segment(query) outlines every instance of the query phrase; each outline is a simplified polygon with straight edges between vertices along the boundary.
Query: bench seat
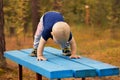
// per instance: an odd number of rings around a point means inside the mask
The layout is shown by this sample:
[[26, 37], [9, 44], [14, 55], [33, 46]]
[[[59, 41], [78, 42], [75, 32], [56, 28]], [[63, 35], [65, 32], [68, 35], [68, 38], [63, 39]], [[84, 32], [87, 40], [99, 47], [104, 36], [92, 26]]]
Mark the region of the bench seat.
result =
[[7, 58], [33, 71], [37, 73], [50, 79], [68, 78], [74, 78], [72, 77], [79, 78], [94, 77], [96, 76], [100, 77], [104, 76], [108, 76], [119, 75], [119, 68], [115, 66], [98, 61], [91, 59], [90, 58], [82, 57], [79, 59], [71, 59], [67, 56], [64, 56], [60, 53], [62, 53], [61, 50], [56, 49], [51, 47], [45, 47], [43, 52], [44, 56], [49, 60], [45, 61], [37, 61], [36, 57], [30, 57], [29, 55], [33, 49], [26, 49], [18, 50], [6, 51], [4, 55]]

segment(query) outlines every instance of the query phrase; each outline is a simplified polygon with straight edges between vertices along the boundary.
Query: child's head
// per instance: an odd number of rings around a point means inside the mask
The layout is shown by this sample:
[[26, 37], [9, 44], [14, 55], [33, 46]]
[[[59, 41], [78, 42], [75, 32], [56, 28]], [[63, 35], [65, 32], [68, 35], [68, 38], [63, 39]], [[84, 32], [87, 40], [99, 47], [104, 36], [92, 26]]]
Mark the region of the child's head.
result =
[[66, 43], [68, 41], [70, 33], [70, 29], [69, 25], [65, 22], [58, 22], [54, 24], [52, 30], [51, 35], [52, 33], [53, 39], [56, 43], [61, 44], [61, 45]]

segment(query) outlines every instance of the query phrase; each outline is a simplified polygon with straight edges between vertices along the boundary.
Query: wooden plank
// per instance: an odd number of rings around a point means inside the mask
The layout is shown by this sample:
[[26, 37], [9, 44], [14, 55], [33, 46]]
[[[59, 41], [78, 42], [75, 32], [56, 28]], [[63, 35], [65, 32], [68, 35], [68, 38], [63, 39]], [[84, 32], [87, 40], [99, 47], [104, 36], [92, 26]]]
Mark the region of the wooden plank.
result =
[[[115, 66], [113, 66], [109, 64], [94, 60], [93, 60], [89, 58], [81, 57], [83, 58], [77, 59], [71, 59], [71, 61], [73, 61], [77, 63], [81, 63], [80, 64], [88, 66], [96, 69], [97, 75], [101, 77], [102, 76], [106, 76], [119, 75], [119, 68]], [[52, 52], [50, 53], [57, 55], [66, 59], [70, 60], [69, 57], [65, 56], [62, 56], [61, 52], [62, 54], [62, 51], [54, 48], [48, 47], [47, 46], [44, 50], [44, 51], [48, 52]]]
[[[54, 63], [57, 65], [58, 65], [62, 66], [71, 70], [73, 70], [74, 74], [73, 73], [73, 77], [91, 77], [96, 76], [96, 72], [94, 68], [89, 67], [78, 63], [72, 61], [58, 56], [50, 53], [51, 52], [45, 52], [43, 53], [46, 58], [47, 58], [49, 62]], [[31, 50], [21, 50], [25, 52], [23, 53], [29, 54]]]
[[93, 60], [88, 58], [83, 57], [82, 59], [78, 61], [79, 60], [73, 60], [80, 63], [86, 65], [90, 66], [96, 69], [97, 75], [101, 77], [104, 76], [110, 76], [115, 75], [119, 75], [119, 68], [115, 66], [113, 66], [109, 64], [98, 61]]
[[54, 78], [64, 78], [73, 77], [73, 75], [72, 70], [70, 70], [61, 66], [57, 65], [53, 63], [51, 63], [48, 61], [38, 61], [37, 62], [36, 57], [30, 57], [29, 55], [19, 51], [15, 50], [16, 51], [9, 51], [5, 52], [4, 56], [7, 58], [8, 58], [13, 61], [21, 65], [25, 66], [25, 67], [34, 71], [46, 77], [51, 79]]

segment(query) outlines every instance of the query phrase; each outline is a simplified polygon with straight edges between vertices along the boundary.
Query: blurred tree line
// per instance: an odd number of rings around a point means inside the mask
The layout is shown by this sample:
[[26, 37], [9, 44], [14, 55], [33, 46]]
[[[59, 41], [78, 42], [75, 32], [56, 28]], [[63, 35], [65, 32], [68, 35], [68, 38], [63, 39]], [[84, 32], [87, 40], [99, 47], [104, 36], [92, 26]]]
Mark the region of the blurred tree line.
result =
[[0, 0], [0, 68], [4, 68], [4, 67], [6, 64], [5, 57], [4, 59], [3, 54], [5, 50], [5, 43], [4, 30], [4, 19], [3, 6], [3, 0]]
[[[32, 30], [32, 18], [36, 17], [31, 15], [33, 14], [32, 13], [36, 15], [37, 21], [33, 21], [37, 23], [38, 23], [39, 19], [42, 15], [43, 14], [48, 11], [60, 11], [64, 16], [66, 21], [70, 23], [79, 24], [88, 24], [89, 26], [93, 25], [96, 27], [108, 27], [112, 29], [119, 27], [120, 23], [120, 0], [106, 0], [108, 1], [102, 0], [4, 0], [4, 7], [5, 23], [5, 27], [6, 29], [11, 35], [16, 33], [18, 36], [21, 32], [25, 32], [25, 33], [31, 30]], [[34, 7], [34, 2], [36, 2], [35, 4], [36, 8]], [[36, 25], [33, 26], [36, 27]], [[36, 29], [35, 27], [34, 31]], [[30, 5], [32, 5], [33, 3], [33, 6]], [[36, 12], [38, 13], [35, 13]]]

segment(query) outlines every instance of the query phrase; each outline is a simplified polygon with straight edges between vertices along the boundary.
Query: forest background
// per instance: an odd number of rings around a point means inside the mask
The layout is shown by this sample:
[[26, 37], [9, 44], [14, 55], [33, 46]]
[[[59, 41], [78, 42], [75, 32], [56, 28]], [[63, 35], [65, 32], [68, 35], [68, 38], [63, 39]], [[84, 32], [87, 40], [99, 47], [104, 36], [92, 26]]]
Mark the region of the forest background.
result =
[[[65, 21], [69, 23], [77, 44], [77, 53], [83, 56], [89, 57], [98, 60], [120, 67], [120, 16], [120, 0], [69, 0], [3, 0], [4, 22], [4, 29], [6, 46], [6, 50], [11, 50], [27, 48], [32, 48], [33, 42], [33, 37], [38, 23], [40, 18], [45, 12], [50, 11], [58, 11], [62, 13], [64, 15]], [[7, 60], [9, 66], [7, 66], [13, 69], [9, 69], [6, 71], [2, 69], [0, 69], [0, 79], [7, 80], [11, 79], [12, 80], [16, 80], [17, 78], [16, 76], [17, 70], [14, 70], [14, 68], [17, 68], [16, 64]], [[26, 73], [30, 72], [24, 76], [25, 80], [28, 80], [27, 78], [30, 77], [32, 78], [30, 80], [34, 80], [35, 79], [33, 73], [25, 68], [25, 73]], [[102, 78], [99, 80], [119, 80], [120, 78], [119, 76], [115, 76], [113, 77], [108, 77]], [[49, 40], [47, 45], [45, 46], [50, 46], [54, 47], [59, 48], [59, 46], [55, 44], [52, 40]], [[11, 73], [12, 70], [12, 75]]]

